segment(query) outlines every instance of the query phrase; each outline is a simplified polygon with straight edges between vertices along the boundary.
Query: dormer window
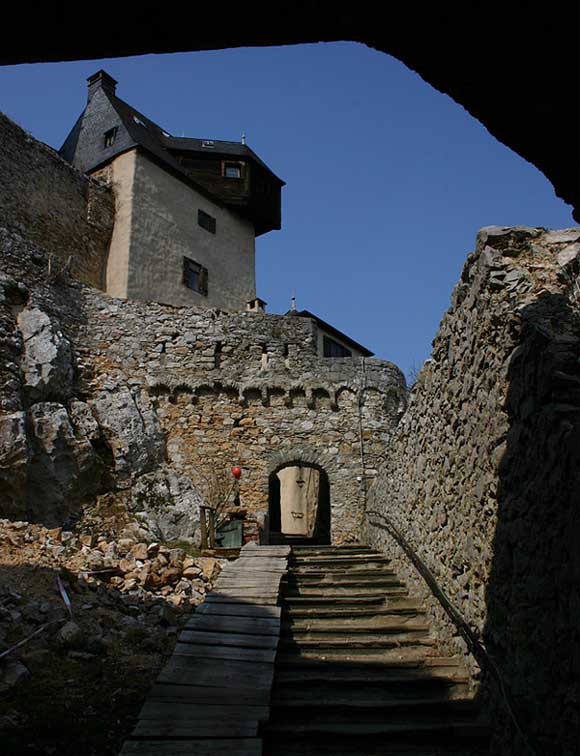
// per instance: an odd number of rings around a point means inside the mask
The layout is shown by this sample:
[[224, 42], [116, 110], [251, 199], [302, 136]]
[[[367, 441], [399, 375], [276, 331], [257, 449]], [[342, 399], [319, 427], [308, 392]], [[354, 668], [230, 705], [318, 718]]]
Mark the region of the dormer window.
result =
[[215, 141], [213, 140], [202, 140], [202, 147], [210, 149], [215, 148]]
[[323, 357], [332, 357], [339, 358], [352, 357], [352, 352], [341, 344], [325, 335], [323, 337]]
[[118, 127], [115, 127], [105, 132], [104, 137], [104, 148], [111, 147], [114, 143], [116, 139], [118, 131]]
[[222, 174], [225, 178], [242, 179], [242, 171], [243, 163], [239, 162], [226, 162], [225, 160], [222, 164]]

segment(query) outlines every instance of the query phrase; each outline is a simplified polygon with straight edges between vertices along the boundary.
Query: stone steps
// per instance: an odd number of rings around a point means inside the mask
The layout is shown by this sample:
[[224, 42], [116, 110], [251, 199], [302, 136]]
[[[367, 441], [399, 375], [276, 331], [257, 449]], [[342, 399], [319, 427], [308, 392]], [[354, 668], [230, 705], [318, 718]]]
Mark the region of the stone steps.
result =
[[[385, 569], [391, 564], [390, 560], [384, 557], [371, 554], [368, 558], [362, 553], [345, 556], [311, 556], [300, 558], [300, 563], [293, 568], [305, 572], [312, 570], [319, 571], [324, 570], [340, 570], [350, 566], [353, 569]], [[360, 562], [361, 556], [365, 561]]]
[[367, 598], [365, 597], [378, 598], [382, 601], [384, 601], [385, 596], [407, 595], [407, 590], [402, 583], [390, 581], [382, 584], [364, 585], [357, 584], [353, 585], [345, 586], [333, 584], [323, 585], [286, 585], [285, 600], [303, 597], [308, 598], [312, 597], [327, 598]]
[[405, 596], [395, 596], [389, 598], [381, 604], [377, 605], [353, 607], [336, 606], [332, 604], [328, 604], [321, 606], [310, 607], [306, 605], [290, 606], [285, 606], [285, 616], [289, 618], [309, 617], [345, 619], [352, 618], [389, 616], [400, 615], [413, 615], [424, 612], [424, 607], [421, 602], [413, 599], [409, 599]]
[[323, 638], [328, 634], [333, 634], [338, 636], [356, 634], [384, 634], [411, 631], [429, 631], [429, 626], [424, 619], [418, 619], [415, 614], [407, 617], [395, 616], [385, 616], [377, 618], [370, 617], [350, 618], [331, 618], [289, 619], [282, 622], [282, 635], [292, 634], [296, 637], [308, 637], [319, 636]]
[[358, 707], [373, 708], [378, 706], [393, 707], [409, 701], [413, 706], [420, 702], [433, 702], [446, 703], [451, 700], [463, 701], [468, 691], [468, 680], [460, 681], [450, 681], [443, 679], [415, 679], [409, 680], [400, 674], [398, 681], [370, 683], [364, 680], [355, 683], [351, 680], [345, 685], [347, 679], [330, 681], [319, 681], [311, 684], [305, 691], [303, 681], [292, 683], [288, 681], [279, 682], [272, 695], [271, 704], [275, 706], [282, 704], [292, 707], [309, 706], [313, 704], [322, 707], [330, 706], [337, 707], [350, 707], [354, 710]]
[[[449, 701], [442, 698], [438, 700], [417, 698], [402, 700], [394, 699], [390, 700], [362, 699], [355, 699], [341, 703], [330, 700], [300, 702], [296, 700], [280, 700], [271, 704], [271, 716], [279, 731], [289, 731], [292, 726], [295, 732], [300, 730], [314, 732], [342, 725], [347, 721], [352, 731], [364, 731], [374, 727], [378, 731], [392, 731], [401, 727], [434, 728], [447, 724], [473, 726], [478, 707], [471, 702], [464, 700]], [[313, 722], [312, 709], [316, 710], [316, 718]]]
[[386, 597], [401, 596], [405, 597], [409, 595], [406, 587], [394, 587], [388, 589], [383, 593], [379, 592], [367, 593], [349, 594], [339, 591], [340, 590], [303, 595], [295, 595], [285, 596], [281, 605], [295, 608], [300, 607], [351, 607], [376, 606], [379, 607], [383, 605]]
[[477, 720], [478, 709], [469, 695], [470, 680], [459, 659], [440, 656], [421, 602], [409, 597], [407, 587], [398, 580], [381, 554], [364, 547], [299, 547], [293, 547], [282, 602], [282, 631], [276, 659], [274, 688], [271, 701], [271, 717], [264, 733], [264, 756], [316, 756], [320, 754], [352, 756], [483, 756], [486, 750], [488, 732]]
[[316, 570], [311, 570], [304, 572], [289, 570], [287, 581], [289, 585], [298, 581], [304, 585], [315, 584], [324, 584], [336, 582], [338, 579], [342, 584], [359, 583], [372, 583], [381, 582], [386, 579], [397, 580], [396, 573], [391, 570], [377, 568], [373, 570], [359, 570], [355, 571], [342, 569], [338, 571]]
[[307, 681], [312, 684], [344, 685], [350, 687], [364, 684], [375, 686], [430, 684], [437, 686], [468, 683], [469, 677], [459, 663], [447, 658], [433, 656], [420, 659], [402, 659], [387, 665], [371, 665], [354, 662], [330, 664], [310, 661], [299, 660], [290, 665], [280, 666], [276, 672], [276, 680], [282, 685], [291, 686]]
[[350, 632], [338, 633], [334, 632], [320, 633], [293, 633], [283, 636], [279, 646], [280, 650], [303, 649], [317, 649], [323, 652], [334, 649], [344, 649], [348, 651], [363, 648], [370, 650], [386, 648], [401, 648], [418, 645], [433, 646], [436, 642], [428, 636], [429, 628], [414, 631], [408, 630], [401, 632], [391, 631], [384, 633], [357, 633]]

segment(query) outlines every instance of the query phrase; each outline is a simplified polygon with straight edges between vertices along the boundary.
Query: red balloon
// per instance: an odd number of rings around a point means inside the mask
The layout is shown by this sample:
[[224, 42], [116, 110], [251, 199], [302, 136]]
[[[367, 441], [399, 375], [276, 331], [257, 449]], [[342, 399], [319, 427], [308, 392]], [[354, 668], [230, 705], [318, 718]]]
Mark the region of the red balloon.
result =
[[241, 467], [235, 466], [232, 469], [232, 473], [233, 477], [237, 480], [241, 477], [242, 471]]

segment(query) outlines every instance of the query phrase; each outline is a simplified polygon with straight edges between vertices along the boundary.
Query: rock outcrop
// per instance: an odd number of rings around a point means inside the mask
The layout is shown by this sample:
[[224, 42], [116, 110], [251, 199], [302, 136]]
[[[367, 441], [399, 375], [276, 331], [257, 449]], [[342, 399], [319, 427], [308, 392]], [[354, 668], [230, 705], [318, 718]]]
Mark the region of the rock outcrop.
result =
[[158, 467], [154, 472], [142, 475], [131, 489], [128, 509], [138, 524], [143, 537], [159, 539], [164, 541], [185, 540], [195, 543], [200, 543], [200, 513], [199, 506], [203, 503], [203, 499], [194, 487], [190, 479], [177, 473], [168, 466]]
[[21, 359], [22, 383], [26, 398], [29, 403], [51, 400], [66, 400], [71, 396], [73, 379], [73, 358], [70, 344], [60, 329], [56, 321], [38, 307], [23, 309], [18, 315], [17, 326], [21, 334], [24, 347]]
[[[577, 674], [570, 669], [580, 650], [572, 619], [578, 607], [577, 508], [580, 492], [580, 228], [549, 232], [543, 229], [489, 227], [479, 232], [476, 252], [470, 255], [434, 342], [432, 357], [422, 369], [368, 502], [370, 542], [383, 547], [410, 582], [423, 590], [437, 620], [441, 642], [458, 643], [457, 633], [402, 554], [386, 525], [393, 524], [431, 571], [451, 601], [481, 639], [492, 656], [524, 730], [538, 752], [557, 755], [575, 752], [579, 725], [578, 712], [567, 703], [577, 697]], [[519, 754], [527, 751], [506, 717], [505, 740], [495, 743], [493, 753]], [[506, 715], [498, 694], [500, 720]]]
[[149, 471], [164, 459], [164, 440], [160, 425], [147, 394], [138, 389], [130, 390], [128, 386], [121, 383], [111, 382], [90, 404], [104, 440], [112, 454], [115, 476], [119, 485], [128, 485], [141, 475]]
[[[77, 520], [83, 507], [102, 493], [129, 492], [118, 497], [127, 514], [134, 514], [135, 526], [144, 538], [167, 540], [183, 539], [193, 542], [199, 538], [199, 496], [190, 479], [165, 465], [165, 437], [151, 399], [140, 384], [114, 370], [100, 373], [94, 388], [80, 380], [91, 366], [77, 358], [71, 324], [81, 316], [78, 284], [71, 279], [52, 280], [46, 276], [47, 255], [15, 233], [4, 230], [0, 235], [6, 271], [0, 279], [0, 344], [4, 360], [0, 362], [2, 409], [0, 416], [0, 516], [37, 521], [53, 527]], [[16, 283], [19, 277], [26, 277], [28, 286]]]

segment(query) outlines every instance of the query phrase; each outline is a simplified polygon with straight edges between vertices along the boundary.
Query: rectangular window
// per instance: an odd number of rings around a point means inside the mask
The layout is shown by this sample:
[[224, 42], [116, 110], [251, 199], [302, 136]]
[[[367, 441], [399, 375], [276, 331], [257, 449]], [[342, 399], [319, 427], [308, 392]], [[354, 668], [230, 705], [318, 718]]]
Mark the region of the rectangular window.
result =
[[352, 352], [341, 344], [326, 336], [323, 336], [323, 357], [352, 357]]
[[207, 213], [200, 209], [198, 209], [198, 224], [203, 228], [209, 232], [215, 234], [216, 232], [216, 219]]
[[104, 137], [104, 147], [107, 148], [112, 146], [115, 141], [119, 127], [115, 127], [105, 132]]
[[243, 163], [239, 162], [230, 162], [222, 161], [222, 174], [225, 178], [229, 178], [240, 179], [243, 177], [242, 172], [243, 167]]
[[207, 296], [208, 292], [208, 270], [204, 267], [189, 258], [183, 257], [183, 282], [186, 287], [203, 295]]

